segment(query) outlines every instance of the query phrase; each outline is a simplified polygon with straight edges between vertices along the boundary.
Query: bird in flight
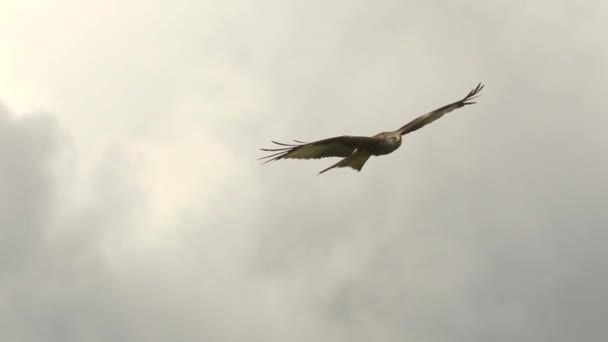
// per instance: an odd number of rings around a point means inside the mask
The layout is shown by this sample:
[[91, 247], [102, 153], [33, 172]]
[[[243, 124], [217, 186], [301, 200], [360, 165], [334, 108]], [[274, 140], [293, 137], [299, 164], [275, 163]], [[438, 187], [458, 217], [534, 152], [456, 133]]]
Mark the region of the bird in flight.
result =
[[362, 169], [367, 160], [372, 156], [378, 156], [390, 154], [401, 146], [403, 135], [413, 132], [434, 121], [454, 110], [468, 105], [475, 104], [472, 100], [480, 96], [479, 92], [485, 87], [480, 83], [469, 92], [464, 98], [420, 116], [395, 131], [382, 132], [370, 137], [360, 136], [339, 136], [308, 143], [294, 140], [295, 144], [289, 144], [273, 141], [279, 148], [261, 148], [262, 151], [271, 152], [271, 154], [257, 159], [267, 159], [264, 163], [281, 159], [316, 159], [330, 157], [343, 157], [339, 162], [319, 172], [321, 174], [333, 168], [349, 167], [358, 171]]

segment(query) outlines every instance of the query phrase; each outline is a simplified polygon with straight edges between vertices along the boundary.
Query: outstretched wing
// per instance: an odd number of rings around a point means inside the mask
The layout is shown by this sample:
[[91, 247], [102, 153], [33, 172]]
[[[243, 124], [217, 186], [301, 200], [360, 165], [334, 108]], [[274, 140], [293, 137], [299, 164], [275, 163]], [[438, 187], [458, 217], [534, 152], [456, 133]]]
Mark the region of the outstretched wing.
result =
[[430, 123], [440, 118], [444, 115], [456, 109], [469, 105], [477, 103], [470, 101], [480, 96], [479, 93], [483, 88], [485, 86], [479, 83], [476, 87], [467, 94], [463, 99], [437, 109], [426, 114], [422, 115], [400, 128], [398, 131], [401, 135], [407, 134], [417, 130]]
[[307, 143], [296, 141], [296, 144], [288, 144], [272, 141], [273, 143], [283, 147], [271, 149], [261, 149], [262, 151], [273, 152], [272, 154], [257, 159], [268, 159], [264, 163], [275, 160], [284, 159], [315, 159], [329, 157], [346, 157], [352, 154], [356, 149], [361, 148], [375, 144], [376, 140], [370, 137], [352, 136], [341, 136], [320, 140], [315, 142]]

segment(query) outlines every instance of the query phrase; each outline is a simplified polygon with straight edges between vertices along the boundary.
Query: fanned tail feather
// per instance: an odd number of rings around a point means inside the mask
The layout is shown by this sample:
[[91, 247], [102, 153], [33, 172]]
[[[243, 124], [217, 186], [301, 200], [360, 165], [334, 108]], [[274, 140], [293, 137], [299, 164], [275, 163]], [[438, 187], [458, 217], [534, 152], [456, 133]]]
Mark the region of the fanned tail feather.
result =
[[350, 167], [360, 172], [366, 162], [370, 157], [370, 155], [366, 153], [360, 152], [355, 152], [354, 154], [341, 160], [337, 163], [319, 172], [319, 175], [334, 168]]

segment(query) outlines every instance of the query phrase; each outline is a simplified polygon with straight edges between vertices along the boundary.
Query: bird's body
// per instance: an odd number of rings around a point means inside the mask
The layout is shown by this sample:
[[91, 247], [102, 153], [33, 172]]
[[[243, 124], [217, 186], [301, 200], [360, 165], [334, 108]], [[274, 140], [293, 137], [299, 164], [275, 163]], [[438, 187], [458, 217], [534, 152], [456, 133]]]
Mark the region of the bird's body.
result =
[[402, 143], [402, 136], [412, 132], [434, 121], [455, 109], [475, 103], [469, 100], [473, 100], [484, 87], [480, 84], [470, 92], [463, 99], [450, 104], [420, 116], [397, 130], [378, 133], [372, 137], [358, 136], [342, 136], [306, 143], [298, 141], [294, 144], [286, 144], [272, 141], [282, 147], [273, 149], [261, 149], [265, 151], [274, 152], [273, 154], [260, 158], [269, 161], [292, 158], [297, 159], [313, 159], [329, 157], [344, 157], [339, 162], [320, 172], [322, 173], [334, 168], [347, 167], [360, 171], [367, 160], [372, 156], [378, 156], [390, 154], [399, 148]]
[[396, 150], [401, 146], [402, 140], [401, 135], [397, 132], [382, 132], [377, 134], [372, 137], [378, 141], [374, 146], [369, 149], [369, 153], [374, 156], [377, 156], [389, 154]]

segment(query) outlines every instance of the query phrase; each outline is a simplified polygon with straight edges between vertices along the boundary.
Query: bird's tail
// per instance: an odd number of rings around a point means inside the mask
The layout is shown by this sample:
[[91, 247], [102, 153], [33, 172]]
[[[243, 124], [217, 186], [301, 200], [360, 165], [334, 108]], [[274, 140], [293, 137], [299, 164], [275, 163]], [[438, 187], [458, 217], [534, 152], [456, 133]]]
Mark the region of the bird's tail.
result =
[[366, 162], [370, 158], [369, 154], [363, 152], [357, 151], [351, 155], [341, 160], [337, 163], [319, 172], [319, 175], [333, 168], [350, 167], [360, 172]]

